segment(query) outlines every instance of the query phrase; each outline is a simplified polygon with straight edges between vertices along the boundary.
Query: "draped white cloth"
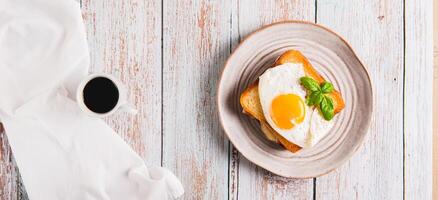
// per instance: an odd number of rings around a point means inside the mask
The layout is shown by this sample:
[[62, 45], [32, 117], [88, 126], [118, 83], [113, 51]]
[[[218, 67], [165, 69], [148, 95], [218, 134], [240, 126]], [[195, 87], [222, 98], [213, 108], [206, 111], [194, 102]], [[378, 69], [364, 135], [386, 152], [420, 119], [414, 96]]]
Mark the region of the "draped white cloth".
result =
[[141, 158], [102, 120], [90, 117], [82, 113], [73, 98], [80, 80], [88, 73], [89, 55], [84, 27], [79, 5], [75, 0], [0, 0], [0, 120], [3, 124], [26, 189], [31, 200], [49, 200], [70, 199], [74, 200], [103, 199], [125, 200], [148, 199], [172, 199], [182, 195], [184, 191], [180, 181], [169, 171], [160, 167], [147, 167]]

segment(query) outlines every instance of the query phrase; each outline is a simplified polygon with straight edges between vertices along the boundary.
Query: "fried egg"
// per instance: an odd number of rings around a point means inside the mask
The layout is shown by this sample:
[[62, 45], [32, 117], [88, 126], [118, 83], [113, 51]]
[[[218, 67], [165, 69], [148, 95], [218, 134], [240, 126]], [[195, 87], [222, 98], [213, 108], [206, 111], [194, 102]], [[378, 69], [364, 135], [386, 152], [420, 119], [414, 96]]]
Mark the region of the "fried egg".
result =
[[333, 120], [327, 121], [324, 119], [317, 109], [307, 106], [305, 102], [306, 90], [300, 84], [300, 78], [306, 75], [302, 64], [287, 63], [267, 70], [259, 77], [259, 95], [263, 113], [269, 125], [279, 134], [289, 141], [304, 148], [313, 146], [328, 133], [333, 125]]

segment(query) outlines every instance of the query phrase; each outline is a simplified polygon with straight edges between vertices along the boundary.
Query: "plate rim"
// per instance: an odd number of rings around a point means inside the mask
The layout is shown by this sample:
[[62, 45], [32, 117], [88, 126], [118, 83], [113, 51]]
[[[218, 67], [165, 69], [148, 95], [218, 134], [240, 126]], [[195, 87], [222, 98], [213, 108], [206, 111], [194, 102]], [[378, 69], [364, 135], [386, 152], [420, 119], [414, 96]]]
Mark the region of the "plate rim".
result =
[[[312, 22], [300, 20], [286, 20], [264, 25], [257, 29], [246, 36], [244, 38], [237, 46], [228, 57], [226, 61], [221, 70], [218, 82], [217, 89], [216, 100], [220, 124], [223, 131], [229, 140], [238, 151], [247, 159], [251, 162], [259, 166], [268, 171], [280, 176], [288, 178], [297, 178], [302, 179], [319, 177], [327, 174], [335, 170], [344, 164], [352, 157], [363, 144], [365, 139], [369, 134], [368, 134], [374, 113], [374, 107], [375, 101], [374, 96], [373, 83], [369, 72], [352, 47], [341, 35], [326, 27]], [[317, 174], [313, 176], [292, 176], [287, 173], [287, 170], [275, 170], [270, 169], [262, 162], [256, 161], [250, 157], [247, 156], [246, 153], [242, 152], [239, 146], [234, 143], [230, 138], [230, 135], [227, 131], [224, 126], [224, 120], [221, 113], [222, 107], [220, 103], [221, 85], [225, 69], [229, 67], [231, 58], [234, 57], [236, 52], [241, 48], [242, 44], [258, 33], [266, 29], [279, 25], [286, 25], [288, 24], [292, 25], [297, 24], [301, 24], [310, 25], [324, 30], [329, 32], [342, 41], [348, 48], [353, 54], [356, 60], [358, 61], [365, 73], [369, 83], [370, 83], [371, 99], [372, 99], [370, 107], [371, 107], [370, 117], [367, 120], [364, 126], [366, 129], [365, 137], [359, 138], [358, 143], [360, 143], [342, 159], [336, 164], [331, 168], [321, 173]]]

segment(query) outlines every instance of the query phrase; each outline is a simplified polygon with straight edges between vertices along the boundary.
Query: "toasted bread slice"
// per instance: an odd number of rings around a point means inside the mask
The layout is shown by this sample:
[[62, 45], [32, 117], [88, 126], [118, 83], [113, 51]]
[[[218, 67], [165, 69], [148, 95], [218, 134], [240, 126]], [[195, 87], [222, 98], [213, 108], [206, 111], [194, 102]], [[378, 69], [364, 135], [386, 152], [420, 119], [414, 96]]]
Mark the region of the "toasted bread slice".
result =
[[265, 119], [260, 102], [259, 96], [258, 85], [258, 80], [251, 85], [241, 94], [240, 99], [240, 103], [243, 108], [244, 112], [255, 118], [259, 121], [265, 121]]
[[[249, 86], [241, 95], [240, 100], [240, 104], [242, 105], [244, 112], [255, 118], [260, 122], [262, 130], [267, 138], [271, 140], [273, 135], [277, 140], [281, 144], [288, 150], [292, 152], [296, 152], [302, 148], [286, 139], [274, 130], [269, 125], [266, 121], [263, 112], [260, 102], [258, 90], [258, 81]], [[282, 64], [289, 63], [299, 63], [303, 64], [306, 76], [308, 76], [314, 79], [320, 83], [323, 83], [325, 80], [312, 66], [308, 60], [299, 51], [295, 50], [288, 50], [279, 57], [274, 64], [274, 67]], [[335, 113], [339, 112], [346, 106], [341, 95], [337, 90], [336, 90], [329, 94], [333, 100]]]
[[264, 134], [267, 139], [273, 142], [277, 142], [277, 143], [279, 142], [276, 136], [276, 132], [268, 125], [266, 121], [260, 121], [261, 130]]

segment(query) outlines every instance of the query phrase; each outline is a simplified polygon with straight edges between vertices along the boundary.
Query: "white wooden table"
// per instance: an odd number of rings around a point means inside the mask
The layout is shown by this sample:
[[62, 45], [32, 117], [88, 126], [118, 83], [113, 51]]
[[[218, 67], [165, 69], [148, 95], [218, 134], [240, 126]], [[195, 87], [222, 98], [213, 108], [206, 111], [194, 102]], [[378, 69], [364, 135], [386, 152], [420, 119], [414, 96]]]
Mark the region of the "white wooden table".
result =
[[[82, 7], [91, 53], [91, 63], [93, 71], [102, 71], [113, 74], [129, 86], [132, 100], [141, 111], [136, 117], [122, 114], [106, 119], [150, 165], [162, 165], [174, 171], [184, 184], [186, 191], [184, 199], [390, 199], [430, 199], [432, 194], [431, 178], [432, 126], [432, 0], [275, 0], [230, 0], [226, 1], [212, 0], [82, 0]], [[237, 152], [226, 138], [218, 121], [216, 101], [216, 88], [219, 75], [226, 59], [240, 41], [250, 33], [263, 25], [289, 19], [310, 21], [329, 27], [349, 41], [371, 74], [376, 102], [371, 128], [364, 144], [351, 160], [335, 171], [314, 179], [287, 179], [274, 175], [251, 163]], [[27, 199], [5, 134], [0, 134], [0, 199], [10, 200]]]

